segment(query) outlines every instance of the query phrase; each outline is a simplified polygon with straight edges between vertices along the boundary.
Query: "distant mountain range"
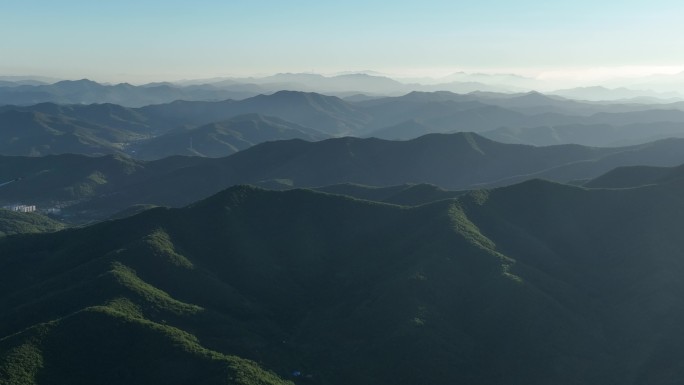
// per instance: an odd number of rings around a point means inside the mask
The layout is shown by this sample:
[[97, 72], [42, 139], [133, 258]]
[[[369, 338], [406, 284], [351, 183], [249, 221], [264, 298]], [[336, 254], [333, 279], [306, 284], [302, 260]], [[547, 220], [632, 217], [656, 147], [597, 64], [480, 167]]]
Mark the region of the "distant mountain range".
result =
[[109, 103], [118, 104], [129, 107], [139, 107], [151, 104], [167, 103], [177, 100], [185, 99], [194, 100], [221, 100], [231, 98], [245, 98], [257, 94], [261, 90], [244, 91], [240, 90], [218, 89], [209, 85], [186, 87], [179, 87], [167, 84], [157, 84], [141, 86], [136, 86], [124, 83], [115, 85], [104, 85], [85, 79], [73, 81], [61, 81], [53, 84], [23, 85], [0, 85], [0, 105], [30, 105], [47, 102], [62, 104], [78, 104]]
[[[197, 101], [213, 101], [229, 99], [243, 99], [262, 94], [270, 94], [282, 90], [320, 93], [344, 97], [362, 94], [373, 96], [399, 96], [414, 91], [427, 92], [444, 91], [464, 94], [476, 92], [507, 93], [522, 93], [534, 90], [540, 90], [573, 99], [634, 103], [664, 103], [684, 100], [684, 95], [672, 87], [655, 92], [647, 83], [627, 87], [621, 86], [605, 87], [601, 86], [583, 87], [553, 91], [542, 81], [511, 74], [477, 74], [457, 73], [439, 79], [417, 78], [394, 79], [380, 74], [348, 73], [330, 76], [302, 73], [283, 73], [264, 77], [234, 78], [221, 78], [151, 83], [137, 86], [126, 83], [114, 84], [102, 84], [85, 79], [77, 80], [61, 80], [37, 77], [0, 77], [0, 104], [30, 105], [47, 102], [62, 104], [76, 104], [111, 103], [131, 107], [168, 103], [176, 100]], [[655, 89], [659, 89], [669, 81], [682, 82], [674, 77], [653, 77]]]
[[[292, 138], [312, 140], [343, 136], [372, 137], [395, 140], [408, 140], [430, 133], [477, 132], [495, 140], [510, 143], [544, 145], [573, 143], [594, 146], [620, 146], [644, 143], [664, 138], [684, 136], [684, 103], [657, 104], [600, 104], [574, 101], [535, 93], [515, 94], [476, 93], [468, 94], [413, 92], [400, 97], [375, 98], [351, 102], [332, 96], [291, 91], [280, 91], [270, 95], [261, 95], [241, 100], [227, 100], [214, 102], [183, 101], [133, 108], [113, 104], [67, 105], [44, 103], [27, 106], [0, 106], [0, 154], [31, 156], [70, 153], [91, 155], [122, 154], [143, 159], [154, 159], [172, 155], [225, 156], [262, 142]], [[260, 120], [260, 124], [245, 125], [238, 120]]]
[[[681, 302], [684, 240], [680, 233], [684, 202], [681, 181], [674, 180], [631, 189], [586, 189], [537, 180], [512, 186], [475, 192], [414, 207], [393, 205], [306, 190], [275, 192], [239, 185], [182, 209], [155, 208], [125, 219], [49, 234], [13, 236], [0, 239], [0, 372], [9, 383], [129, 384], [135, 382], [173, 384], [200, 383], [207, 384], [457, 384], [461, 383], [526, 385], [571, 384], [597, 385], [635, 383], [666, 385], [682, 378], [684, 306]], [[332, 190], [362, 190], [351, 186], [336, 186]], [[428, 196], [436, 189], [417, 186]]]
[[626, 102], [630, 101], [636, 103], [642, 102], [647, 103], [660, 103], [682, 101], [682, 94], [675, 92], [657, 92], [646, 90], [640, 90], [630, 89], [622, 87], [618, 88], [608, 88], [600, 86], [595, 86], [591, 87], [582, 87], [553, 91], [549, 92], [549, 94], [561, 96], [569, 99], [595, 101], [621, 101]]

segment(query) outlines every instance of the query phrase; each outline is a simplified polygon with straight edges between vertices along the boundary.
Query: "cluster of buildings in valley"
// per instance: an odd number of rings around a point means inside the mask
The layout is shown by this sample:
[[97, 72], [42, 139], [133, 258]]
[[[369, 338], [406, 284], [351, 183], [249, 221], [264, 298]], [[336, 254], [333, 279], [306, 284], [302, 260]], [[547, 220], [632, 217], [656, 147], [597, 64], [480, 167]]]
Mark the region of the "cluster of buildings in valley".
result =
[[17, 212], [27, 213], [31, 213], [36, 212], [36, 206], [34, 205], [30, 205], [16, 204], [14, 205], [8, 205], [3, 207], [4, 209]]
[[37, 205], [14, 204], [6, 205], [2, 207], [3, 209], [16, 212], [27, 213], [32, 213], [39, 212], [45, 214], [51, 214], [55, 215], [60, 214], [62, 208], [58, 207], [37, 210]]

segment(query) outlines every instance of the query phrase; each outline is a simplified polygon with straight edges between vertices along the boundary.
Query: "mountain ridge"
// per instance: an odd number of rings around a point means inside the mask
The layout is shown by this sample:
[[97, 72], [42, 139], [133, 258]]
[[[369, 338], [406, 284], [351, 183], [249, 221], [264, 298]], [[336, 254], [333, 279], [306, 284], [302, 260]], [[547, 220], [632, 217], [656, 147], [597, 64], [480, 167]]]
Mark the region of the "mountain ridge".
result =
[[312, 143], [297, 139], [263, 143], [224, 158], [172, 157], [150, 162], [138, 161], [121, 156], [93, 158], [70, 156], [36, 159], [17, 157], [0, 157], [0, 175], [7, 180], [24, 178], [0, 189], [0, 203], [26, 201], [48, 206], [68, 201], [70, 212], [108, 217], [132, 205], [143, 204], [181, 206], [208, 196], [235, 184], [255, 184], [277, 188], [314, 187], [344, 183], [353, 183], [381, 187], [394, 186], [409, 183], [429, 183], [448, 190], [461, 190], [517, 183], [530, 178], [544, 178], [563, 182], [594, 178], [616, 167], [631, 165], [675, 166], [684, 163], [684, 140], [670, 139], [643, 145], [619, 148], [598, 148], [569, 145], [542, 147], [500, 144], [473, 133], [432, 134], [410, 141], [388, 141], [379, 139], [337, 138]]
[[[307, 190], [271, 191], [239, 185], [182, 209], [156, 208], [125, 219], [63, 232], [0, 240], [0, 309], [0, 336], [52, 319], [72, 310], [47, 305], [57, 299], [45, 295], [56, 287], [64, 288], [59, 297], [71, 309], [93, 309], [122, 318], [120, 324], [109, 323], [110, 316], [67, 319], [74, 327], [46, 332], [48, 340], [71, 340], [102, 357], [121, 352], [113, 338], [73, 339], [77, 331], [105, 324], [113, 337], [127, 332], [130, 322], [140, 325], [135, 334], [149, 343], [128, 345], [131, 357], [148, 357], [145, 346], [166, 348], [154, 350], [159, 358], [175, 353], [154, 330], [176, 331], [186, 346], [195, 346], [186, 330], [192, 330], [200, 346], [227, 357], [259, 358], [260, 366], [294, 382], [327, 384], [392, 382], [398, 384], [463, 382], [525, 384], [616, 384], [634, 381], [661, 385], [679, 376], [676, 364], [657, 364], [664, 353], [684, 358], [682, 345], [662, 343], [676, 337], [678, 320], [684, 319], [684, 305], [674, 299], [663, 302], [654, 299], [673, 296], [683, 285], [674, 273], [684, 268], [677, 254], [683, 243], [674, 226], [684, 211], [670, 209], [684, 206], [680, 186], [668, 185], [619, 190], [579, 188], [540, 180], [533, 180], [512, 186], [473, 193], [412, 208], [372, 202]], [[65, 381], [100, 379], [87, 365], [65, 366], [73, 371], [54, 371], [55, 364], [85, 359], [77, 348], [55, 355], [50, 345], [43, 345], [44, 368]], [[0, 367], [19, 362], [8, 351], [14, 340], [2, 338], [0, 342]], [[150, 381], [162, 378], [164, 366], [146, 367]], [[210, 365], [205, 358], [193, 358], [190, 373]], [[64, 287], [69, 281], [108, 289], [83, 291], [79, 285]], [[29, 290], [34, 301], [28, 308], [22, 306]], [[51, 259], [40, 253], [49, 248], [57, 251]], [[125, 376], [111, 376], [113, 383], [125, 383]], [[115, 355], [107, 362], [128, 363]], [[293, 370], [308, 378], [292, 377]]]

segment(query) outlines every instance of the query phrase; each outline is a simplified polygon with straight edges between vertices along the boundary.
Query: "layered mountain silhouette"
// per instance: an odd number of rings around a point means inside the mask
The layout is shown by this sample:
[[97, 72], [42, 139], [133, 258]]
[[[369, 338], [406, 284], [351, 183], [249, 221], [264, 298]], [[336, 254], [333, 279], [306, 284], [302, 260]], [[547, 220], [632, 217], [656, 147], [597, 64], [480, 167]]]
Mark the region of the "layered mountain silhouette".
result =
[[646, 90], [636, 90], [623, 87], [615, 88], [608, 88], [600, 86], [592, 86], [590, 87], [580, 87], [568, 89], [553, 91], [552, 94], [578, 100], [609, 101], [615, 101], [615, 100], [636, 102], [641, 101], [647, 101], [653, 103], [663, 102], [675, 100], [681, 100], [681, 95], [675, 92], [657, 92]]
[[[480, 133], [482, 135], [498, 142], [528, 144], [543, 146], [571, 143], [593, 146], [621, 146], [637, 144], [668, 138], [679, 138], [684, 137], [684, 122], [652, 122], [621, 125], [599, 124], [580, 124], [518, 128], [501, 128]], [[430, 129], [423, 129], [424, 133]]]
[[[447, 92], [413, 92], [400, 97], [379, 98], [352, 103], [334, 96], [292, 91], [282, 91], [269, 95], [261, 95], [241, 100], [205, 101], [179, 101], [136, 108], [129, 108], [113, 104], [67, 105], [44, 103], [28, 106], [0, 106], [0, 134], [6, 143], [17, 143], [0, 150], [0, 154], [29, 156], [68, 153], [94, 155], [118, 153], [145, 159], [168, 155], [205, 155], [203, 151], [189, 150], [189, 131], [202, 127], [200, 138], [213, 135], [214, 139], [207, 139], [207, 156], [226, 155], [254, 144], [291, 137], [315, 140], [330, 136], [375, 137], [394, 140], [407, 140], [431, 133], [478, 132], [498, 141], [536, 145], [567, 144], [571, 143], [595, 146], [623, 146], [683, 135], [684, 113], [680, 104], [647, 105], [633, 104], [599, 104], [583, 103], [537, 93], [511, 94], [476, 93], [464, 95]], [[207, 126], [213, 124], [216, 131], [229, 120], [245, 115], [256, 114], [273, 119], [284, 120], [279, 125], [296, 125], [298, 131], [319, 132], [325, 135], [280, 135], [280, 130], [242, 130], [239, 136], [250, 135], [253, 139], [226, 138], [224, 134], [212, 134]]]
[[[359, 127], [365, 118], [341, 99], [315, 94], [283, 92], [268, 96], [262, 96], [242, 101], [204, 102], [180, 102], [134, 109], [109, 104], [81, 106], [64, 106], [48, 103], [25, 107], [7, 106], [0, 108], [0, 134], [8, 138], [7, 143], [26, 142], [24, 146], [14, 145], [1, 152], [7, 155], [41, 155], [71, 153], [90, 155], [119, 153], [146, 159], [172, 155], [191, 155], [224, 156], [259, 142], [291, 138], [318, 140], [352, 131]], [[263, 116], [251, 120], [263, 122], [252, 126], [237, 122], [251, 119], [240, 115], [277, 115], [287, 119]], [[208, 147], [199, 151], [188, 151], [190, 132], [197, 136], [198, 143], [194, 148]], [[24, 116], [23, 120], [16, 116]]]
[[680, 326], [684, 320], [684, 305], [677, 297], [682, 288], [681, 238], [677, 224], [682, 222], [682, 183], [668, 182], [632, 189], [587, 189], [534, 180], [509, 187], [483, 191], [413, 207], [384, 204], [305, 190], [277, 192], [237, 186], [183, 209], [155, 208], [129, 218], [56, 233], [6, 237], [0, 243], [0, 373], [11, 382], [25, 383], [126, 384], [136, 381], [151, 383], [265, 384], [294, 383], [329, 384], [503, 383], [512, 384], [671, 384], [683, 375], [679, 363], [684, 356]]
[[221, 89], [208, 85], [188, 87], [179, 87], [167, 84], [152, 84], [144, 86], [135, 86], [124, 83], [113, 85], [105, 85], [85, 79], [71, 81], [62, 81], [51, 84], [0, 86], [0, 105], [7, 104], [29, 105], [48, 102], [62, 104], [114, 103], [130, 107], [140, 107], [152, 104], [167, 103], [177, 100], [185, 99], [196, 100], [219, 100], [233, 98], [244, 98], [253, 96], [261, 92], [261, 90]]
[[672, 94], [595, 87], [560, 91], [553, 95], [530, 91], [539, 83], [516, 75], [455, 74], [428, 84], [407, 84], [371, 72], [335, 75], [282, 74], [261, 78], [226, 78], [141, 85], [0, 78], [0, 205], [32, 204], [51, 216], [0, 209], [0, 384], [154, 384], [325, 385], [350, 384], [671, 385], [684, 379], [684, 300], [681, 224], [684, 216], [684, 104]]
[[243, 99], [262, 94], [270, 94], [285, 89], [303, 92], [314, 92], [334, 95], [342, 97], [362, 93], [381, 96], [388, 95], [400, 95], [413, 91], [447, 91], [465, 93], [481, 90], [495, 92], [508, 92], [517, 88], [491, 84], [487, 81], [460, 80], [450, 79], [440, 83], [426, 85], [414, 83], [408, 84], [376, 74], [350, 73], [333, 76], [324, 76], [316, 74], [299, 74], [286, 73], [258, 78], [224, 78], [182, 81], [174, 83], [165, 82], [153, 83], [136, 86], [127, 83], [115, 84], [101, 84], [87, 79], [60, 81], [53, 79], [39, 79], [39, 81], [27, 79], [0, 78], [0, 104], [14, 104], [27, 105], [46, 102], [70, 104], [114, 103], [130, 107], [141, 107], [145, 105], [167, 103], [177, 100], [204, 101], [212, 101], [228, 99]]
[[384, 187], [413, 183], [428, 183], [449, 190], [460, 190], [511, 184], [538, 177], [562, 182], [593, 179], [617, 167], [636, 165], [672, 166], [684, 163], [684, 142], [680, 139], [671, 139], [638, 146], [607, 148], [599, 148], [570, 145], [540, 147], [497, 143], [473, 133], [433, 134], [409, 141], [388, 141], [376, 139], [342, 138], [311, 142], [296, 139], [263, 143], [224, 158], [172, 157], [150, 162], [137, 161], [123, 156], [87, 157], [73, 155], [53, 156], [44, 158], [0, 157], [0, 172], [6, 180], [23, 179], [0, 189], [0, 203], [23, 201], [49, 205], [67, 201], [76, 215], [107, 217], [131, 205], [146, 204], [181, 206], [206, 197], [230, 186], [247, 183], [281, 189], [296, 187], [316, 187], [344, 183], [353, 183], [371, 186]]

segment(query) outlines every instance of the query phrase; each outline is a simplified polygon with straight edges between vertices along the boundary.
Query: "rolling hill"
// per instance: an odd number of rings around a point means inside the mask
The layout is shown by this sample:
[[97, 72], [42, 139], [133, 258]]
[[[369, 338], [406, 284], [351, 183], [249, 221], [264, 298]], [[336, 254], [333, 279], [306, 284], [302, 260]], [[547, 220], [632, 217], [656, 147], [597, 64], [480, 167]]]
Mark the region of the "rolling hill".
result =
[[224, 157], [263, 142], [276, 140], [299, 139], [311, 141], [323, 140], [330, 137], [319, 131], [282, 120], [278, 118], [268, 117], [256, 114], [247, 114], [238, 116], [222, 122], [213, 123], [195, 128], [181, 128], [151, 139], [139, 142], [131, 146], [127, 151], [137, 159], [152, 160], [177, 155], [212, 157]]
[[[258, 143], [275, 140], [297, 138], [308, 140], [320, 140], [331, 136], [318, 130], [275, 117], [261, 116], [258, 112], [267, 111], [298, 120], [323, 125], [336, 134], [350, 123], [342, 116], [346, 113], [335, 109], [347, 107], [340, 99], [314, 94], [299, 98], [300, 93], [291, 93], [282, 97], [278, 95], [268, 96], [253, 101], [237, 102], [231, 100], [220, 102], [179, 102], [134, 109], [111, 104], [73, 105], [61, 105], [46, 103], [26, 107], [18, 106], [0, 107], [0, 138], [4, 138], [5, 147], [0, 146], [0, 154], [32, 156], [67, 153], [88, 155], [123, 154], [142, 159], [155, 159], [172, 155], [225, 156]], [[193, 150], [189, 149], [190, 137], [194, 137]], [[335, 105], [338, 101], [342, 107]]]
[[540, 146], [545, 146], [561, 144], [576, 144], [605, 147], [612, 146], [621, 146], [641, 144], [667, 138], [679, 138], [684, 137], [684, 123], [672, 122], [654, 122], [652, 123], [641, 123], [622, 125], [594, 124], [580, 124], [553, 126], [514, 128], [505, 127], [490, 131], [482, 132], [481, 135], [496, 141], [504, 143], [530, 144]]
[[63, 116], [47, 115], [40, 112], [11, 110], [0, 113], [0, 153], [6, 155], [38, 156], [55, 154], [76, 153], [95, 155], [122, 153], [125, 144], [131, 141], [139, 140], [145, 137], [140, 133], [125, 129], [108, 127], [73, 119]]
[[343, 195], [364, 200], [408, 206], [415, 206], [441, 200], [453, 198], [466, 194], [462, 191], [449, 191], [430, 184], [409, 184], [385, 187], [377, 187], [367, 186], [350, 183], [340, 184], [313, 188], [314, 190], [338, 195]]
[[76, 104], [67, 105], [51, 103], [42, 103], [34, 105], [24, 106], [9, 105], [0, 107], [0, 112], [16, 111], [38, 113], [45, 115], [86, 122], [94, 125], [119, 129], [128, 131], [139, 132], [149, 134], [150, 130], [150, 124], [154, 124], [154, 122], [150, 122], [148, 118], [135, 109], [125, 107], [115, 104], [108, 103], [104, 104], [90, 104], [86, 105]]
[[656, 184], [669, 183], [680, 180], [684, 177], [684, 166], [680, 165], [675, 167], [632, 166], [626, 167], [618, 167], [604, 174], [585, 183], [584, 186], [592, 188], [630, 188]]
[[229, 100], [218, 102], [188, 102], [180, 101], [172, 103], [144, 107], [138, 110], [152, 120], [177, 125], [202, 125], [225, 120], [244, 114], [258, 114], [276, 117], [332, 135], [354, 134], [370, 119], [363, 111], [339, 98], [320, 94], [290, 91], [280, 91], [270, 95], [261, 95], [238, 101]]
[[53, 220], [45, 216], [35, 213], [24, 213], [16, 212], [0, 208], [0, 237], [18, 234], [35, 233], [50, 232], [59, 230], [66, 227], [63, 223]]

